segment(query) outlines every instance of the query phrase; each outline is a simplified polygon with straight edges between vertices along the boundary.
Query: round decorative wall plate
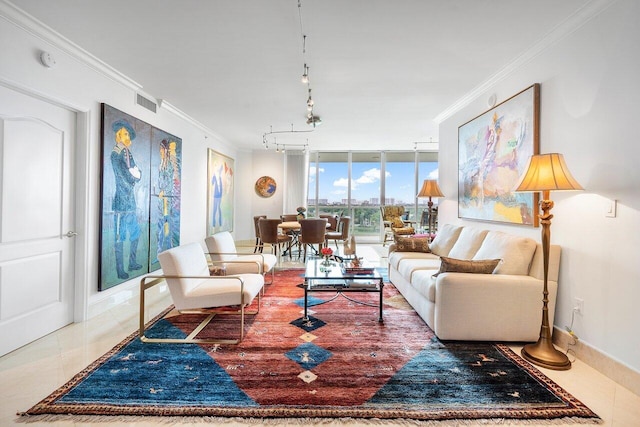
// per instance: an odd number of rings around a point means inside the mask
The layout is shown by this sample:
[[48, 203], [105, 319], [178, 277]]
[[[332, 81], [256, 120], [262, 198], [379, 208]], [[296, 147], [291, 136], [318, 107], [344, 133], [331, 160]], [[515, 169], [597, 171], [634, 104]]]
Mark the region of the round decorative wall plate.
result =
[[275, 180], [271, 177], [267, 176], [262, 176], [256, 181], [255, 186], [255, 190], [258, 195], [262, 197], [267, 198], [273, 196], [276, 190], [276, 184]]

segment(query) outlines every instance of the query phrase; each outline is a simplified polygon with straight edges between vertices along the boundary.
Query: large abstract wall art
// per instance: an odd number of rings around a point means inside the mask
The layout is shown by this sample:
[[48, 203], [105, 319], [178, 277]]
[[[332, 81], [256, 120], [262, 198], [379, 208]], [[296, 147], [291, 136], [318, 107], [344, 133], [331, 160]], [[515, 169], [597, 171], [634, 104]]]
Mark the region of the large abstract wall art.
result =
[[538, 226], [536, 211], [538, 193], [514, 193], [514, 188], [527, 165], [530, 156], [539, 152], [539, 125], [540, 91], [539, 84], [534, 84], [459, 127], [458, 131], [459, 165], [458, 194], [459, 218]]

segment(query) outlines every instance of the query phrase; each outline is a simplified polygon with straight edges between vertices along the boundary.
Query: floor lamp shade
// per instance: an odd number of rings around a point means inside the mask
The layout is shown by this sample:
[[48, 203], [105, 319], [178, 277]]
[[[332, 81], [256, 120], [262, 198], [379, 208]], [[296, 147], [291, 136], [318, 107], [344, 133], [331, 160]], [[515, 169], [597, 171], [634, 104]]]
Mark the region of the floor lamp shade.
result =
[[424, 180], [422, 187], [420, 191], [417, 195], [417, 197], [444, 197], [440, 189], [436, 180]]
[[426, 179], [423, 183], [422, 187], [416, 198], [424, 198], [428, 197], [429, 199], [427, 204], [428, 208], [428, 228], [429, 242], [432, 238], [433, 226], [433, 212], [432, 208], [433, 206], [432, 197], [445, 197], [441, 191], [438, 185], [437, 180], [430, 180]]
[[515, 191], [522, 192], [544, 192], [540, 204], [540, 221], [542, 228], [543, 271], [543, 296], [542, 321], [539, 340], [535, 343], [525, 345], [521, 351], [522, 357], [534, 364], [551, 369], [560, 370], [570, 369], [571, 363], [566, 354], [555, 349], [552, 342], [552, 327], [549, 323], [548, 308], [548, 277], [550, 238], [550, 228], [552, 215], [550, 211], [553, 205], [549, 195], [551, 190], [583, 190], [582, 186], [575, 180], [569, 171], [562, 155], [557, 153], [533, 155], [530, 159], [527, 169], [520, 179]]
[[515, 191], [522, 192], [532, 192], [556, 190], [584, 190], [573, 177], [569, 171], [562, 154], [554, 153], [545, 154], [533, 155], [530, 159], [526, 172], [521, 177]]

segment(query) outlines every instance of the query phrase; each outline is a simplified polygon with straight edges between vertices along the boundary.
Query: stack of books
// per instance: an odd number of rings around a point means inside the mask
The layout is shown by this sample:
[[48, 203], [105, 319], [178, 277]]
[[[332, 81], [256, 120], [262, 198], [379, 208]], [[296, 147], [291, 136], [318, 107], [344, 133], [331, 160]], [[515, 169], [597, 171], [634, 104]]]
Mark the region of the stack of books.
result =
[[357, 264], [357, 265], [350, 261], [345, 261], [342, 265], [342, 267], [344, 274], [369, 274], [373, 273], [374, 267], [361, 264]]

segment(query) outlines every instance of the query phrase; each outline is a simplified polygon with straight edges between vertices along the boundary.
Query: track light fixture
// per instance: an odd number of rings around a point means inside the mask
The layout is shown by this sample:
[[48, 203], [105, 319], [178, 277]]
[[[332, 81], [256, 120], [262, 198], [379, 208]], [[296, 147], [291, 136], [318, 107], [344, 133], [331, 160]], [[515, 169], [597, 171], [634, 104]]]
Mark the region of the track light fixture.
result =
[[306, 46], [307, 36], [304, 31], [302, 15], [302, 0], [298, 0], [298, 6], [300, 27], [302, 38], [302, 51], [303, 59], [305, 59], [303, 71], [302, 82], [307, 85], [308, 92], [308, 96], [306, 104], [306, 108], [308, 112], [307, 117], [307, 123], [315, 128], [321, 121], [319, 117], [314, 114], [314, 108], [315, 104], [311, 94], [311, 90], [308, 64], [306, 60]]
[[300, 149], [304, 154], [308, 149], [309, 144], [308, 139], [305, 144], [284, 144], [276, 142], [275, 135], [272, 142], [268, 139], [275, 134], [290, 133], [313, 132], [318, 125], [322, 123], [321, 119], [318, 115], [314, 114], [315, 102], [312, 96], [312, 91], [310, 83], [310, 68], [306, 59], [306, 46], [307, 36], [304, 31], [302, 15], [302, 0], [298, 0], [298, 7], [300, 28], [302, 40], [303, 73], [300, 81], [307, 86], [306, 115], [306, 123], [314, 129], [303, 131], [295, 130], [292, 123], [291, 130], [281, 131], [275, 131], [271, 128], [269, 132], [264, 132], [262, 142], [265, 149], [269, 150], [269, 144], [274, 145], [276, 152], [286, 152], [287, 148]]
[[[292, 123], [290, 130], [273, 131], [272, 126], [270, 131], [263, 134], [263, 147], [268, 150], [270, 145], [268, 144], [275, 145], [276, 152], [284, 152], [288, 149], [299, 150], [303, 152], [307, 152], [309, 145], [308, 137], [305, 143], [286, 143], [286, 144], [277, 142], [275, 134], [286, 134], [309, 133], [314, 131], [316, 129], [308, 130], [295, 130]], [[273, 141], [269, 141], [269, 137], [273, 137]], [[316, 121], [320, 118], [315, 117]]]

